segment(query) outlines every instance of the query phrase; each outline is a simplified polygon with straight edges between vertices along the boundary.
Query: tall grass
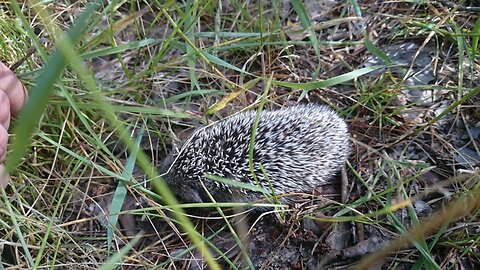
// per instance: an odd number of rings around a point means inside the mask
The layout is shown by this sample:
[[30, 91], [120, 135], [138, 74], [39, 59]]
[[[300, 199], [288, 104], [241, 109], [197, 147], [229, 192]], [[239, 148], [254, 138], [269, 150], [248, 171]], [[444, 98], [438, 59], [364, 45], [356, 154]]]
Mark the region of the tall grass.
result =
[[[12, 176], [12, 182], [0, 199], [0, 235], [6, 248], [1, 263], [5, 266], [16, 264], [23, 268], [92, 268], [113, 269], [120, 265], [149, 268], [173, 268], [177, 265], [220, 269], [226, 267], [257, 269], [245, 231], [223, 209], [246, 204], [227, 203], [179, 204], [155, 170], [167, 149], [174, 148], [192, 128], [214, 121], [245, 108], [268, 108], [309, 99], [322, 101], [332, 106], [349, 119], [356, 151], [349, 165], [350, 191], [357, 191], [346, 204], [338, 202], [322, 209], [335, 212], [332, 216], [321, 218], [300, 212], [295, 220], [314, 219], [331, 223], [342, 222], [376, 226], [399, 237], [382, 251], [371, 255], [358, 265], [361, 269], [405, 247], [412, 246], [418, 262], [413, 264], [415, 269], [441, 269], [445, 263], [437, 251], [438, 246], [450, 244], [455, 247], [446, 252], [478, 258], [478, 232], [467, 237], [473, 241], [466, 244], [459, 238], [446, 241], [448, 224], [472, 216], [467, 226], [472, 227], [478, 217], [478, 185], [466, 185], [452, 191], [454, 200], [444, 213], [435, 214], [425, 222], [418, 217], [411, 204], [423, 194], [410, 194], [410, 185], [432, 168], [427, 164], [391, 160], [387, 151], [428, 133], [447, 115], [461, 114], [467, 109], [478, 110], [478, 69], [478, 42], [480, 19], [468, 13], [460, 17], [454, 8], [439, 17], [429, 5], [408, 3], [411, 13], [395, 17], [389, 13], [402, 8], [402, 4], [382, 3], [373, 20], [358, 1], [346, 1], [334, 11], [340, 17], [319, 23], [303, 1], [291, 1], [290, 13], [283, 14], [284, 1], [263, 2], [231, 1], [229, 6], [222, 1], [125, 1], [12, 2], [0, 8], [0, 60], [16, 67], [15, 72], [29, 90], [29, 100], [14, 125], [6, 166]], [[405, 78], [396, 78], [392, 69], [397, 67], [382, 49], [393, 40], [405, 40], [413, 37], [435, 44], [434, 56], [446, 66], [456, 62], [456, 73], [448, 84], [422, 85], [425, 89], [440, 88], [449, 90], [451, 102], [439, 113], [418, 125], [404, 124], [400, 109], [391, 105], [405, 87]], [[138, 216], [151, 227], [131, 235], [119, 229], [120, 216]], [[192, 216], [185, 208], [215, 208], [225, 226], [210, 226], [208, 220]], [[227, 230], [241, 251], [238, 258], [232, 258], [214, 240]], [[360, 62], [366, 55], [383, 59], [383, 64], [365, 67]], [[405, 209], [414, 227], [405, 225], [397, 216], [398, 209]], [[138, 202], [137, 209], [125, 209], [129, 197]], [[338, 40], [326, 39], [337, 35], [346, 37]], [[460, 182], [471, 183], [478, 175]], [[426, 110], [416, 103], [407, 106]], [[406, 75], [412, 67], [402, 66]], [[374, 30], [387, 36], [375, 36]], [[189, 263], [186, 257], [197, 259]]]

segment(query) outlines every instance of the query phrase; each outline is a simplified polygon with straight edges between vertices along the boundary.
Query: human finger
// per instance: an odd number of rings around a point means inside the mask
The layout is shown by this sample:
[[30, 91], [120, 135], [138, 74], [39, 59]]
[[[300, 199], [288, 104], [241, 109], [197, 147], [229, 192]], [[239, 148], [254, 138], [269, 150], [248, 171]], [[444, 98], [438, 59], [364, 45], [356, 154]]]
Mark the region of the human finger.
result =
[[6, 93], [0, 87], [0, 125], [1, 125], [7, 130], [8, 130], [10, 122], [11, 115], [10, 108], [10, 102], [8, 97]]
[[11, 112], [14, 115], [18, 114], [25, 102], [27, 97], [27, 93], [26, 89], [11, 70], [0, 61], [0, 87], [7, 95], [9, 99]]
[[10, 180], [10, 176], [7, 173], [3, 164], [0, 164], [0, 188], [6, 188]]
[[9, 136], [7, 130], [2, 126], [0, 126], [0, 162], [2, 162], [5, 160], [7, 149], [8, 140]]

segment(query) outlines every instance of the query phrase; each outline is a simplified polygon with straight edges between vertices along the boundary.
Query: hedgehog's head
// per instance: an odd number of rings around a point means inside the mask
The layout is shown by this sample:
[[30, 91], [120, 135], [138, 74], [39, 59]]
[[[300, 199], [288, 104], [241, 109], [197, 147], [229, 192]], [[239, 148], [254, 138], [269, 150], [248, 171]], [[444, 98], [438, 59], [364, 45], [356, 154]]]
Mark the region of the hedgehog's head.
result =
[[183, 179], [183, 176], [179, 174], [177, 170], [171, 168], [172, 165], [175, 159], [175, 155], [169, 155], [163, 162], [160, 168], [160, 175], [165, 182], [169, 187], [171, 191], [176, 197], [179, 200], [184, 203], [199, 203], [203, 202], [202, 197], [200, 194], [199, 189], [192, 186], [192, 181], [188, 181], [187, 179]]
[[180, 176], [174, 173], [169, 172], [161, 175], [162, 178], [168, 186], [170, 190], [176, 197], [180, 202], [185, 203], [200, 203], [204, 202], [200, 193], [198, 189], [189, 184], [189, 182], [184, 179]]
[[185, 203], [200, 203], [204, 202], [201, 195], [200, 194], [199, 190], [191, 186], [182, 183], [182, 179], [172, 180], [174, 181], [169, 181], [167, 176], [165, 180], [169, 187], [172, 192], [180, 202]]

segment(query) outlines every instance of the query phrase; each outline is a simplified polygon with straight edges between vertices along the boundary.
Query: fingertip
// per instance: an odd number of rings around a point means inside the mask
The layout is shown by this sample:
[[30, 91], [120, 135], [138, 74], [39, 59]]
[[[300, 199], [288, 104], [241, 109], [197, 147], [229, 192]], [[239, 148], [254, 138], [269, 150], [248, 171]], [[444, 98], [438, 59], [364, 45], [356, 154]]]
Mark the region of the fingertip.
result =
[[9, 97], [10, 99], [10, 104], [11, 114], [14, 115], [18, 115], [21, 110], [26, 102], [28, 97], [28, 92], [26, 88], [23, 84], [20, 83], [20, 88], [16, 88], [19, 90], [14, 90]]
[[28, 93], [25, 87], [10, 69], [2, 63], [0, 61], [0, 88], [5, 92], [9, 99], [11, 112], [13, 115], [17, 115], [23, 106], [26, 101]]
[[18, 115], [25, 103], [28, 95], [27, 91], [24, 85], [19, 82], [18, 80], [18, 84], [17, 84], [12, 88], [8, 91], [5, 91], [9, 98], [11, 114], [14, 115]]
[[7, 130], [2, 126], [0, 126], [0, 162], [3, 162], [5, 159], [7, 150], [8, 140], [9, 136]]
[[5, 70], [9, 70], [9, 69], [6, 65], [2, 64], [4, 63], [0, 61], [0, 72], [4, 71]]
[[11, 114], [10, 107], [10, 103], [9, 98], [5, 92], [1, 88], [0, 90], [0, 125], [1, 125], [7, 130], [8, 130], [10, 123]]
[[7, 172], [4, 165], [2, 164], [0, 164], [0, 188], [1, 188], [5, 189], [7, 186], [10, 180], [10, 177]]

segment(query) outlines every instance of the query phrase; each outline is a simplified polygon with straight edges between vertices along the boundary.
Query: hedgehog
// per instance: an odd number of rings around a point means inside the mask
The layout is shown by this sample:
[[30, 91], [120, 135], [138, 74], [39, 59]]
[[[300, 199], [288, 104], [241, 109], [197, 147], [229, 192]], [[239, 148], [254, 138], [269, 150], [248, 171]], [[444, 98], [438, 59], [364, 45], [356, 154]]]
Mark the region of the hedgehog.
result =
[[[350, 144], [347, 124], [337, 113], [327, 106], [318, 104], [309, 104], [305, 105], [297, 105], [283, 109], [241, 112], [198, 130], [185, 142], [178, 154], [169, 154], [160, 167], [161, 176], [180, 201], [188, 203], [212, 202], [210, 194], [216, 202], [236, 202], [251, 203], [275, 195], [313, 191], [315, 187], [329, 182], [332, 178], [343, 166], [350, 153]], [[231, 181], [215, 181], [209, 175], [225, 178]], [[250, 154], [252, 133], [254, 128], [253, 155]], [[231, 185], [232, 180], [242, 183], [238, 185]], [[243, 184], [250, 184], [257, 188], [249, 188]]]

